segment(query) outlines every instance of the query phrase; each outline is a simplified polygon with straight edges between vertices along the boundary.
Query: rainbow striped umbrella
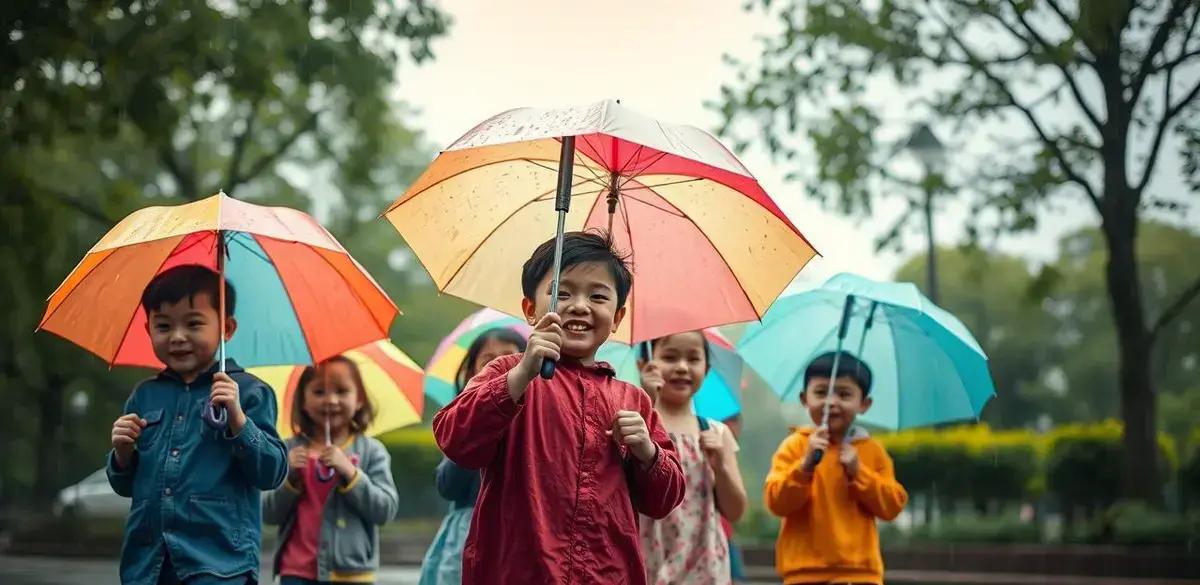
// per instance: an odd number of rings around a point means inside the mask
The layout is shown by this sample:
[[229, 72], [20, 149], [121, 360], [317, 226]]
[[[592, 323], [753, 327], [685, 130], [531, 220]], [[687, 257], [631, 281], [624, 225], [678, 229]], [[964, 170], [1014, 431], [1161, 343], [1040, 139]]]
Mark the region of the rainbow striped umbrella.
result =
[[442, 291], [512, 315], [520, 315], [520, 266], [535, 248], [562, 230], [607, 229], [620, 250], [630, 256], [634, 272], [627, 316], [613, 337], [617, 341], [638, 342], [673, 333], [758, 319], [817, 252], [741, 162], [714, 137], [699, 128], [660, 122], [637, 113], [611, 100], [578, 107], [513, 109], [482, 122], [442, 152], [408, 191], [383, 214], [400, 233]]
[[[375, 436], [421, 421], [424, 399], [422, 388], [423, 373], [419, 365], [388, 340], [381, 340], [344, 353], [344, 355], [354, 361], [360, 371], [368, 398], [375, 408], [376, 416], [366, 433]], [[276, 427], [284, 440], [295, 434], [291, 424], [291, 415], [295, 393], [304, 366], [268, 366], [247, 370], [269, 384], [276, 392], [277, 401], [280, 406]]]
[[240, 324], [226, 351], [244, 367], [268, 365], [316, 363], [347, 350], [386, 336], [398, 309], [379, 286], [316, 219], [295, 209], [255, 205], [220, 194], [184, 205], [141, 208], [125, 218], [96, 243], [51, 296], [39, 328], [61, 336], [100, 357], [110, 364], [162, 368], [161, 362], [154, 355], [147, 329], [147, 316], [139, 304], [143, 290], [156, 275], [179, 265], [202, 265], [224, 273], [238, 293], [235, 314]]
[[532, 329], [524, 321], [492, 309], [484, 308], [468, 316], [447, 336], [441, 341], [426, 366], [424, 394], [440, 404], [445, 405], [456, 396], [455, 377], [470, 345], [483, 333], [493, 328], [509, 328], [527, 337]]

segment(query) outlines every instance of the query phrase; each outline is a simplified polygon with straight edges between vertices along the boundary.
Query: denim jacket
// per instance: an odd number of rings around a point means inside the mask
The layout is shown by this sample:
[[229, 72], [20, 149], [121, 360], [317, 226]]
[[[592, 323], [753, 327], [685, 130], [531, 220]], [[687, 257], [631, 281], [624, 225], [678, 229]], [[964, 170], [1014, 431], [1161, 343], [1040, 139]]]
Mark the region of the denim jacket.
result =
[[281, 485], [287, 472], [286, 452], [274, 426], [277, 413], [275, 394], [266, 384], [227, 359], [225, 372], [238, 384], [240, 401], [248, 421], [236, 437], [210, 428], [201, 419], [202, 410], [208, 403], [216, 364], [189, 384], [169, 369], [137, 386], [125, 405], [124, 413], [136, 413], [148, 422], [137, 441], [130, 467], [118, 469], [113, 452], [109, 452], [107, 474], [115, 493], [133, 499], [126, 526], [120, 571], [123, 584], [156, 584], [165, 552], [169, 553], [172, 565], [180, 580], [203, 574], [224, 577], [250, 574], [257, 580], [261, 531], [261, 492]]
[[[359, 472], [350, 483], [332, 490], [323, 508], [320, 541], [317, 553], [317, 580], [336, 582], [350, 575], [363, 579], [379, 569], [379, 546], [378, 527], [392, 520], [398, 511], [399, 496], [392, 477], [390, 454], [378, 439], [359, 435], [345, 451], [348, 456], [358, 459]], [[278, 547], [275, 556], [274, 572], [278, 574], [283, 553], [295, 523], [295, 511], [300, 492], [286, 481], [282, 487], [264, 495], [263, 502], [265, 524], [279, 525]], [[303, 437], [292, 437], [287, 442], [288, 449], [308, 443]]]

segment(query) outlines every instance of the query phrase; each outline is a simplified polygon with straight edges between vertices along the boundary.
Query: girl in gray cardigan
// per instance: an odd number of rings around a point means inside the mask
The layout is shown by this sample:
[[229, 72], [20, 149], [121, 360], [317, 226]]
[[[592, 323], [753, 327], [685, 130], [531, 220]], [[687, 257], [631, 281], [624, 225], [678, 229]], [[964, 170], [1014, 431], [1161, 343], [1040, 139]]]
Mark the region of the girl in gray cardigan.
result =
[[360, 373], [353, 361], [339, 355], [317, 366], [303, 370], [293, 399], [292, 420], [293, 437], [287, 441], [289, 474], [283, 486], [264, 497], [264, 522], [280, 526], [274, 568], [281, 585], [309, 585], [340, 582], [373, 583], [379, 563], [378, 526], [392, 520], [398, 508], [398, 496], [391, 473], [390, 456], [381, 442], [364, 434], [375, 414], [367, 398]]

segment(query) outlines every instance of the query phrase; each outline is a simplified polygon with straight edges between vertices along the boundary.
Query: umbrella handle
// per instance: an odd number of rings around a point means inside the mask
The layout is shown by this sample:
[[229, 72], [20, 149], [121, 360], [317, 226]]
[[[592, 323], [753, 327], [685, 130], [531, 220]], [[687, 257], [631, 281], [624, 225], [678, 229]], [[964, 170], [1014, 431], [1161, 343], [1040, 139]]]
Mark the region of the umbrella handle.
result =
[[[318, 461], [316, 467], [316, 474], [319, 481], [327, 483], [333, 479], [336, 472], [331, 466], [327, 466]], [[324, 425], [326, 437], [325, 444], [327, 448], [332, 445], [331, 438], [330, 420], [329, 419], [330, 414], [328, 404], [325, 413]]]
[[316, 469], [316, 477], [322, 482], [329, 482], [336, 476], [336, 469], [318, 462]]
[[[569, 211], [573, 176], [573, 167], [575, 151], [575, 136], [571, 135], [562, 137], [555, 203], [555, 209], [558, 214], [557, 223], [551, 294], [551, 301], [557, 306], [566, 216]], [[549, 380], [553, 377], [556, 367], [556, 360], [543, 359], [539, 373], [541, 378]]]
[[[830, 402], [839, 373], [840, 360], [852, 310], [855, 300], [855, 295], [848, 295], [845, 300], [838, 330], [836, 349], [831, 370], [828, 393], [824, 404], [822, 426], [826, 426], [828, 422]], [[824, 450], [817, 450], [812, 453], [813, 467], [819, 464], [824, 454]]]
[[228, 414], [226, 409], [222, 406], [218, 406], [209, 401], [203, 408], [201, 415], [202, 420], [210, 427], [220, 431], [225, 431], [228, 427]]

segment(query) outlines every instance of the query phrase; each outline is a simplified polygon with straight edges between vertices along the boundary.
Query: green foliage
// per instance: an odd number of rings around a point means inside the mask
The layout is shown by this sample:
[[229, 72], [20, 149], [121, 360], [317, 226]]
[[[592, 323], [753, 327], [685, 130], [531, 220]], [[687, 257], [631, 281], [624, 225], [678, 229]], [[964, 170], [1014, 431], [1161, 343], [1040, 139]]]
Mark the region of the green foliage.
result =
[[[983, 410], [983, 420], [999, 428], [1032, 427], [1041, 415], [1048, 414], [1058, 418], [1062, 408], [1059, 397], [1042, 383], [1043, 376], [1063, 359], [1055, 344], [1056, 322], [1043, 301], [1046, 295], [1033, 292], [1033, 277], [1023, 259], [972, 247], [937, 249], [940, 305], [961, 319], [978, 341], [988, 357], [990, 370], [996, 387], [996, 396]], [[916, 254], [899, 268], [895, 275], [896, 280], [923, 284], [927, 261], [926, 254]]]
[[[1046, 477], [1047, 487], [1065, 507], [1084, 507], [1094, 510], [1100, 510], [1112, 505], [1119, 499], [1122, 482], [1121, 468], [1122, 428], [1119, 422], [1111, 421], [1090, 425], [1066, 425], [1055, 430], [1050, 437], [1046, 450]], [[1172, 471], [1177, 467], [1178, 457], [1173, 440], [1164, 434], [1159, 437], [1159, 454], [1146, 454], [1147, 457], [1157, 457], [1160, 468]]]
[[983, 508], [992, 503], [1018, 502], [1033, 496], [1038, 488], [1035, 478], [1039, 475], [1037, 436], [1025, 431], [994, 432], [984, 424], [937, 429], [921, 429], [883, 435], [878, 437], [893, 459], [898, 480], [911, 492], [931, 495], [948, 502], [968, 501]]
[[1085, 536], [1081, 540], [1089, 543], [1131, 545], [1170, 545], [1192, 548], [1200, 543], [1200, 515], [1194, 514], [1188, 516], [1164, 512], [1139, 502], [1123, 501], [1112, 506], [1093, 522]]
[[437, 445], [429, 428], [407, 428], [393, 431], [379, 437], [391, 455], [393, 477], [398, 491], [402, 495], [397, 518], [426, 518], [440, 515], [446, 508], [446, 503], [438, 494], [435, 483], [435, 470], [442, 457], [441, 452]]
[[[1143, 209], [1179, 217], [1193, 191], [1149, 188], [1176, 179], [1191, 186], [1200, 182], [1200, 166], [1192, 148], [1200, 134], [1200, 81], [1181, 77], [1200, 61], [1200, 54], [1190, 48], [1199, 36], [1200, 3], [1192, 2], [1057, 2], [1049, 0], [886, 0], [864, 3], [854, 0], [756, 0], [748, 8], [760, 8], [779, 26], [774, 34], [763, 36], [760, 55], [753, 63], [730, 59], [738, 70], [736, 81], [722, 87], [716, 107], [724, 118], [720, 131], [742, 149], [756, 143], [792, 167], [788, 176], [804, 182], [809, 193], [829, 207], [858, 216], [871, 216], [876, 197], [903, 198], [908, 207], [877, 243], [896, 243], [926, 196], [935, 210], [950, 192], [969, 207], [966, 235], [973, 243], [1038, 227], [1038, 219], [1060, 201], [1088, 201], [1103, 234], [1104, 284], [1110, 298], [1108, 318], [1120, 335], [1099, 338], [1101, 343], [1112, 341], [1102, 358], [1129, 373], [1121, 390], [1093, 403], [1106, 410], [1123, 394], [1127, 427], [1123, 459], [1131, 497], [1154, 499], [1159, 483], [1151, 468], [1137, 467], [1136, 451], [1152, 449], [1155, 439], [1154, 385], [1148, 348], [1157, 343], [1180, 347], [1159, 337], [1180, 308], [1193, 300], [1200, 285], [1193, 269], [1182, 272], [1192, 285], [1170, 289], [1173, 300], [1156, 306], [1143, 291], [1136, 244]], [[908, 128], [924, 116], [931, 125], [955, 132], [947, 150], [952, 154], [948, 170], [926, 167], [927, 180], [904, 178], [894, 164], [906, 128], [889, 128], [888, 112], [904, 112]], [[1168, 168], [1161, 155], [1170, 140], [1182, 144], [1183, 164]], [[1085, 388], [1111, 388], [1120, 377], [1096, 367], [1098, 377]], [[960, 144], [968, 140], [979, 147], [977, 156]], [[1095, 95], [1108, 96], [1101, 107]]]
[[906, 538], [911, 541], [920, 542], [1010, 544], [1037, 543], [1042, 540], [1038, 524], [1010, 516], [983, 516], [961, 515], [944, 522], [916, 527]]
[[1200, 426], [1193, 428], [1189, 443], [1190, 454], [1180, 468], [1179, 475], [1180, 487], [1184, 502], [1189, 508], [1200, 510]]
[[[318, 215], [394, 298], [416, 297], [429, 330], [448, 329], [463, 312], [458, 305], [432, 306], [435, 295], [425, 280], [389, 268], [388, 257], [404, 247], [382, 222], [360, 230], [428, 159], [428, 151], [391, 102], [397, 70], [431, 57], [429, 42], [447, 30], [447, 17], [425, 1], [287, 2], [176, 0], [141, 2], [102, 0], [94, 2], [7, 2], [0, 7], [6, 42], [0, 49], [0, 197], [0, 267], [5, 273], [0, 300], [8, 315], [0, 327], [0, 399], [12, 406], [0, 414], [0, 460], [0, 506], [52, 498], [59, 487], [73, 482], [101, 464], [110, 427], [139, 372], [114, 371], [69, 344], [45, 334], [33, 334], [48, 295], [106, 229], [130, 211], [149, 205], [176, 204], [224, 190], [244, 200], [317, 209]], [[91, 397], [87, 413], [72, 417], [64, 406], [76, 391]], [[409, 331], [399, 341], [417, 337]]]

